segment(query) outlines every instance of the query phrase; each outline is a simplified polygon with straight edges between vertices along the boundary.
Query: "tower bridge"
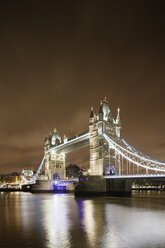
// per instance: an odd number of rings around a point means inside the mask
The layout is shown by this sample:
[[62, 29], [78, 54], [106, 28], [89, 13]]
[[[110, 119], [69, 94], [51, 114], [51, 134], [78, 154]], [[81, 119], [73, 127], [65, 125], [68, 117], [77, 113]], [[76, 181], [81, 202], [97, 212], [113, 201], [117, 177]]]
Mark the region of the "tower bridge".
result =
[[83, 133], [77, 135], [70, 139], [64, 136], [63, 140], [60, 136], [59, 136], [56, 129], [45, 140], [45, 175], [51, 180], [56, 177], [60, 177], [61, 179], [65, 179], [65, 154], [74, 150], [87, 146], [89, 146], [90, 150], [90, 171], [91, 175], [107, 175], [113, 167], [114, 173], [120, 174], [119, 156], [116, 155], [114, 149], [110, 149], [108, 143], [103, 135], [104, 132], [111, 137], [115, 142], [121, 143], [120, 136], [121, 123], [120, 118], [120, 111], [119, 108], [115, 119], [112, 115], [106, 97], [100, 104], [98, 113], [94, 112], [92, 107], [89, 118], [89, 129]]
[[52, 180], [57, 179], [66, 180], [65, 167], [65, 162], [66, 154], [77, 149], [88, 146], [90, 151], [90, 176], [102, 177], [106, 179], [124, 179], [137, 178], [142, 179], [146, 177], [154, 178], [165, 177], [165, 162], [159, 160], [145, 154], [132, 146], [121, 137], [121, 125], [120, 110], [118, 107], [116, 116], [113, 115], [109, 107], [106, 97], [101, 103], [97, 112], [96, 113], [92, 107], [89, 117], [89, 129], [82, 133], [70, 138], [65, 137], [61, 139], [56, 129], [45, 139], [44, 152], [44, 157], [39, 167], [37, 172], [34, 176], [33, 181], [37, 180], [42, 168], [48, 180]]

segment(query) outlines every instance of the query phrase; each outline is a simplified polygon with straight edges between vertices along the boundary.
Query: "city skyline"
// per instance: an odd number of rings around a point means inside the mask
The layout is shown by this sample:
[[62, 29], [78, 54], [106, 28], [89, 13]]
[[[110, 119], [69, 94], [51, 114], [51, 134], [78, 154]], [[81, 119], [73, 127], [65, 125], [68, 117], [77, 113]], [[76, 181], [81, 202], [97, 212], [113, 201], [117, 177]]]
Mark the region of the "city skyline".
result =
[[[120, 106], [122, 126], [121, 135], [131, 144], [148, 154], [165, 161], [165, 135], [164, 128], [165, 118], [164, 109], [165, 103], [164, 94], [165, 86], [164, 82], [165, 78], [164, 64], [165, 60], [164, 47], [164, 28], [165, 21], [162, 4], [149, 1], [132, 3], [110, 3], [98, 1], [65, 3], [61, 2], [45, 5], [43, 1], [38, 1], [26, 3], [17, 1], [16, 4], [6, 0], [1, 7], [1, 27], [0, 86], [0, 173], [22, 170], [24, 168], [36, 170], [42, 159], [45, 135], [48, 135], [56, 127], [61, 137], [65, 135], [71, 137], [84, 131], [88, 128], [89, 114], [92, 105], [96, 111], [100, 110], [98, 102], [106, 96], [108, 100], [110, 109], [115, 116]], [[68, 163], [75, 163], [80, 166], [87, 166], [88, 156], [87, 149], [79, 153], [78, 151], [68, 156]]]

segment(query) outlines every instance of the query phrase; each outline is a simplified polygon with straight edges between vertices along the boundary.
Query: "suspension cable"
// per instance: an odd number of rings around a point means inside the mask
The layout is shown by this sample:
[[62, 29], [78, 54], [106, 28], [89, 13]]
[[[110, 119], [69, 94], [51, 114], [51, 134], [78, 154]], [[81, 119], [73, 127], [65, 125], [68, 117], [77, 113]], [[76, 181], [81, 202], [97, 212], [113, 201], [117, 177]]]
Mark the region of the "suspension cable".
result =
[[[103, 134], [103, 135], [108, 142], [119, 154], [134, 164], [137, 164], [135, 165], [140, 166], [144, 168], [153, 169], [151, 170], [165, 171], [165, 164], [165, 163], [162, 163], [158, 162], [145, 158], [142, 157], [137, 154], [126, 149], [121, 146], [112, 140], [109, 136], [104, 133]], [[147, 166], [146, 164], [142, 164], [134, 160], [135, 156], [136, 158], [140, 158], [144, 162], [150, 162], [154, 164], [150, 164], [150, 167], [147, 163]], [[164, 167], [164, 168], [161, 168], [157, 166], [159, 165], [163, 165]], [[133, 157], [133, 158], [129, 157], [128, 155], [132, 155]], [[127, 155], [126, 156], [124, 153], [125, 151]]]

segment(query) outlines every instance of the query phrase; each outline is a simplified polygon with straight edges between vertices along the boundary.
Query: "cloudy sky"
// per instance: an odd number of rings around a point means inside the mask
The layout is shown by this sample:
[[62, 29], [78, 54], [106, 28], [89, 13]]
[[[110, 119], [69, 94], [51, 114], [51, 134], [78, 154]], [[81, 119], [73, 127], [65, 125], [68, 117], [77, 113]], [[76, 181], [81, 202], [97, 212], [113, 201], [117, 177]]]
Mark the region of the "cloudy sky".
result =
[[[69, 137], [88, 129], [88, 119], [91, 105], [97, 112], [100, 100], [107, 96], [112, 114], [116, 115], [117, 106], [121, 108], [122, 128], [122, 135], [128, 142], [146, 153], [165, 161], [165, 30], [165, 9], [162, 1], [142, 0], [133, 1], [79, 0], [61, 1], [24, 0], [18, 1], [6, 0], [1, 3], [0, 10], [0, 172], [20, 171], [24, 168], [37, 169], [43, 155], [43, 148], [45, 136], [56, 127], [62, 137], [65, 133]], [[68, 155], [66, 163], [76, 163], [82, 166], [88, 166], [88, 150], [84, 149]]]

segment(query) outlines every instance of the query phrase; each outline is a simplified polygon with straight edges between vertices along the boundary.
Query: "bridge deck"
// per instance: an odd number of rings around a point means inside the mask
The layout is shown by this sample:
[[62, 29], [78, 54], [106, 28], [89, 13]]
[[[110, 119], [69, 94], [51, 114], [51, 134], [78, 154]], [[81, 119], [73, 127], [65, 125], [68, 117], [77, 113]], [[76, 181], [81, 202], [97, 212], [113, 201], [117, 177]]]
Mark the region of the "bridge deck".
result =
[[104, 178], [111, 179], [109, 178], [114, 179], [142, 179], [146, 178], [144, 179], [151, 178], [165, 178], [165, 174], [146, 174], [142, 175], [122, 175], [118, 176], [120, 175], [104, 176]]
[[61, 144], [58, 146], [53, 147], [49, 150], [55, 150], [57, 152], [61, 152], [68, 153], [75, 150], [85, 147], [89, 145], [89, 131], [87, 131], [79, 135], [75, 136], [67, 141], [66, 143]]

